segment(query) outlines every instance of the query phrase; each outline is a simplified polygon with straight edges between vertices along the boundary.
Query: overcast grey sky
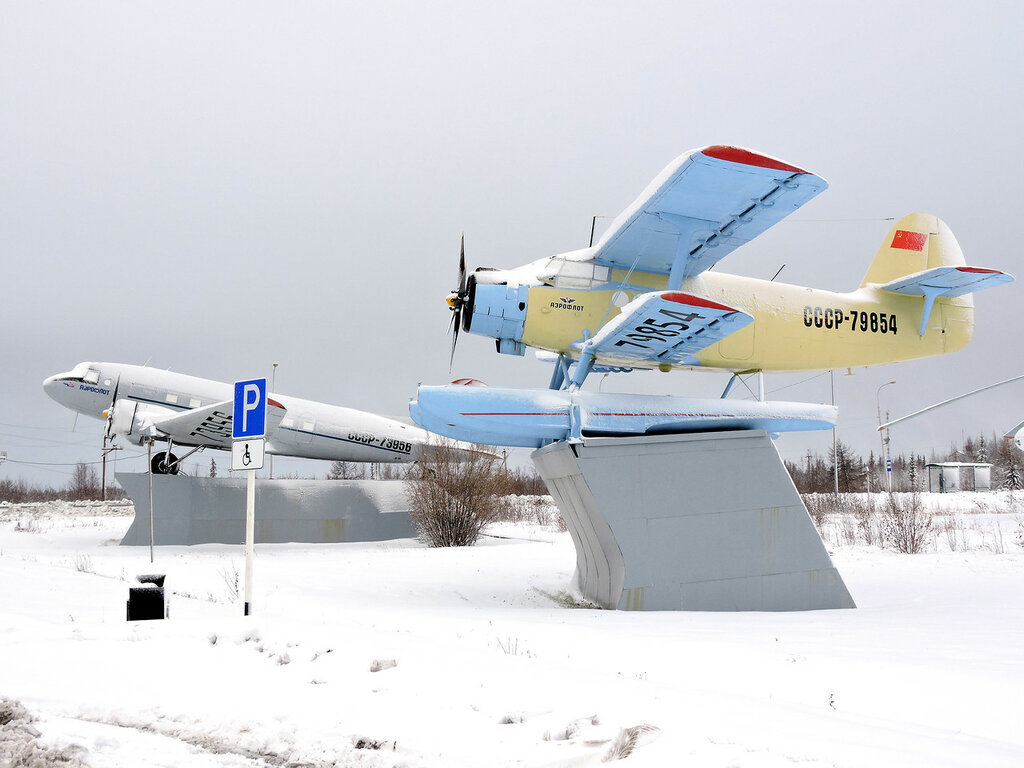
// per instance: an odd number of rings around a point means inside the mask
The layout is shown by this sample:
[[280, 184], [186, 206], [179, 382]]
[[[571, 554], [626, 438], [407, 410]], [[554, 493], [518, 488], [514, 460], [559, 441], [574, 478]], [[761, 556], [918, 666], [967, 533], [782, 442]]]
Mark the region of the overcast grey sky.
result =
[[[489, 339], [464, 335], [449, 376], [446, 295], [455, 282], [459, 235], [465, 230], [469, 264], [506, 267], [588, 244], [591, 215], [615, 216], [675, 155], [711, 143], [734, 143], [777, 156], [824, 176], [832, 187], [792, 217], [723, 262], [718, 269], [767, 278], [785, 263], [780, 280], [836, 290], [855, 289], [890, 225], [885, 218], [925, 209], [949, 223], [970, 263], [1006, 270], [1024, 280], [1018, 243], [1021, 162], [1024, 4], [1017, 2], [703, 3], [617, 3], [10, 2], [0, 4], [0, 351], [0, 448], [10, 455], [0, 474], [64, 485], [71, 468], [13, 463], [94, 460], [100, 440], [101, 422], [74, 418], [44, 395], [41, 379], [86, 359], [142, 363], [227, 381], [267, 374], [278, 361], [278, 391], [403, 417], [417, 385], [468, 375], [502, 386], [546, 386], [550, 369], [532, 357], [497, 356]], [[877, 445], [876, 395], [882, 383], [881, 408], [897, 415], [1024, 370], [1019, 334], [1020, 282], [977, 295], [976, 339], [960, 354], [836, 375], [841, 438], [864, 452]], [[893, 429], [894, 451], [941, 449], [962, 435], [1004, 430], [1024, 418], [1020, 383]], [[602, 389], [717, 395], [725, 375], [677, 373], [610, 376]], [[828, 401], [828, 375], [776, 392], [778, 398]], [[831, 443], [829, 434], [784, 438], [778, 446], [787, 459]], [[769, 391], [806, 379], [805, 375], [768, 376]]]

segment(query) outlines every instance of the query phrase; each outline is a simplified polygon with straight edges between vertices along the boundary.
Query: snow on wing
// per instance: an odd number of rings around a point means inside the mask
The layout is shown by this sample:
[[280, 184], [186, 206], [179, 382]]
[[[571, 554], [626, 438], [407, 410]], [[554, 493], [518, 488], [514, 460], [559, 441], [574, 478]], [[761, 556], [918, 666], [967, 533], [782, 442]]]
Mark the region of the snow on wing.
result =
[[594, 259], [597, 263], [619, 268], [666, 274], [680, 279], [702, 273], [741, 245], [757, 236], [828, 187], [827, 182], [813, 174], [773, 158], [736, 147], [712, 146], [684, 154], [668, 165], [627, 209], [618, 216], [595, 247]]

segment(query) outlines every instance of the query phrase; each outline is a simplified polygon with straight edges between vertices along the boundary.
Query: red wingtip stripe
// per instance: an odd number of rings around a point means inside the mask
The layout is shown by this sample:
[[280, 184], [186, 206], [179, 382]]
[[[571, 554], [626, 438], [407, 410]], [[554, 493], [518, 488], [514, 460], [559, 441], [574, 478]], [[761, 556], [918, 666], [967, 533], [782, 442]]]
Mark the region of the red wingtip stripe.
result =
[[999, 270], [976, 267], [962, 266], [957, 268], [958, 271], [972, 273], [1001, 274], [1005, 274]]
[[686, 305], [700, 307], [728, 312], [733, 312], [737, 311], [735, 308], [697, 296], [680, 292], [666, 292], [661, 295], [664, 300]]
[[793, 173], [807, 173], [807, 171], [775, 159], [742, 148], [725, 145], [714, 145], [705, 148], [701, 151], [706, 157], [752, 166], [765, 168]]
[[268, 398], [267, 402], [270, 406], [278, 408], [285, 410], [285, 407], [280, 403], [272, 399]]

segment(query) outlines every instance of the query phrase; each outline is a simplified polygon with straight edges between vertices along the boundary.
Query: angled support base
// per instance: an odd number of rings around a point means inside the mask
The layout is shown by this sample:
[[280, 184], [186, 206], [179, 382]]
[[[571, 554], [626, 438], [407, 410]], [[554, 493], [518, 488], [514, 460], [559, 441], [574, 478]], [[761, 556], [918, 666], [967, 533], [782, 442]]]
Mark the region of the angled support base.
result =
[[536, 450], [531, 457], [561, 511], [577, 550], [576, 587], [586, 598], [604, 607], [627, 610], [776, 611], [847, 608], [855, 606], [769, 436], [759, 430], [621, 438], [584, 439], [581, 443], [558, 442]]

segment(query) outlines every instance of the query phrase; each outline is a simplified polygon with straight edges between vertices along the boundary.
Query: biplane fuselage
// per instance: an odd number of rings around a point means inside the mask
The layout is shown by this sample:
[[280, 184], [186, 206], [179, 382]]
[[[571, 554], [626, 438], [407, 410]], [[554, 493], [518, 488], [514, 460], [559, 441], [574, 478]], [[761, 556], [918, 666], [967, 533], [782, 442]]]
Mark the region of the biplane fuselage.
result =
[[[753, 316], [753, 322], [703, 350], [696, 352], [688, 365], [729, 370], [794, 371], [867, 366], [952, 352], [964, 347], [972, 336], [975, 319], [971, 296], [937, 300], [924, 335], [918, 335], [923, 303], [920, 297], [889, 293], [876, 287], [864, 287], [847, 294], [714, 272], [683, 281], [679, 290], [743, 310]], [[612, 298], [622, 292], [630, 302], [640, 291], [617, 288], [578, 290], [536, 286], [529, 288], [527, 310], [521, 342], [527, 346], [577, 358], [578, 351], [573, 344], [587, 333], [594, 335], [600, 327], [620, 313]], [[665, 291], [667, 276], [633, 274], [630, 284], [651, 291]], [[602, 363], [633, 368], [659, 367], [658, 363], [604, 355]]]

